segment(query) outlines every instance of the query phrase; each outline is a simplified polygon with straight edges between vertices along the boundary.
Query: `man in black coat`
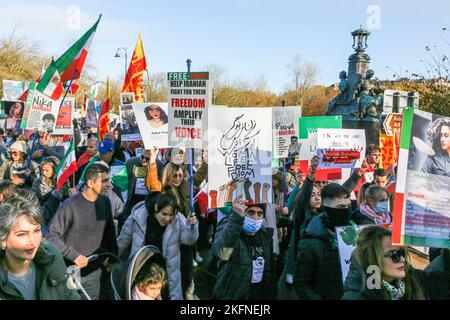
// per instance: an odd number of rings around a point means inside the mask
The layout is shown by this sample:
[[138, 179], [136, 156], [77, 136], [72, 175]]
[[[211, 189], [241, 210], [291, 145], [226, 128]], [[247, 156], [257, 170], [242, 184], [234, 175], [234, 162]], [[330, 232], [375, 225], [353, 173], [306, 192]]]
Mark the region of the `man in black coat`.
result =
[[298, 249], [298, 255], [295, 267], [294, 283], [294, 287], [299, 298], [306, 300], [333, 300], [340, 299], [343, 293], [343, 289], [342, 276], [335, 228], [341, 226], [345, 226], [350, 224], [351, 205], [350, 194], [346, 188], [336, 183], [331, 183], [324, 187], [322, 191], [322, 205], [325, 212], [313, 217], [307, 226], [302, 229]]
[[276, 299], [276, 270], [273, 251], [273, 229], [263, 228], [262, 223], [265, 216], [265, 205], [251, 204], [247, 207], [239, 195], [234, 202], [231, 215], [223, 219], [217, 228], [216, 237], [212, 247], [213, 255], [220, 260], [220, 269], [217, 275], [216, 284], [213, 291], [213, 299], [236, 300], [255, 300]]

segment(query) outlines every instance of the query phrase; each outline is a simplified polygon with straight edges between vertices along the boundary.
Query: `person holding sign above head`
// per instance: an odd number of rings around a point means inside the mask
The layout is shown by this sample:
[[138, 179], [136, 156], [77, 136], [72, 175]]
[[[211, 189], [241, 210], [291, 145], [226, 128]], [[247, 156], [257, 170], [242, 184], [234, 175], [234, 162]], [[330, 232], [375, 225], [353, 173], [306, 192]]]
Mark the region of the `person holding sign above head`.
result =
[[221, 266], [217, 274], [217, 278], [213, 293], [213, 299], [226, 300], [259, 300], [276, 299], [277, 295], [276, 276], [276, 269], [273, 251], [273, 241], [272, 237], [273, 229], [262, 227], [265, 216], [266, 204], [251, 204], [247, 206], [241, 196], [237, 196], [232, 205], [232, 213], [221, 220], [217, 228], [216, 235], [212, 248], [213, 255], [221, 260]]
[[342, 299], [347, 300], [421, 300], [448, 299], [450, 289], [448, 283], [450, 270], [434, 270], [434, 264], [429, 265], [425, 270], [414, 269], [411, 265], [406, 247], [392, 245], [392, 238], [391, 231], [381, 226], [368, 226], [360, 231], [349, 272], [345, 281], [345, 292]]
[[152, 128], [158, 128], [168, 123], [168, 117], [166, 113], [157, 105], [155, 104], [151, 104], [144, 109], [144, 112], [147, 119]]
[[[172, 150], [170, 161], [165, 167], [163, 172], [161, 184], [163, 189], [177, 198], [180, 212], [188, 219], [192, 216], [190, 209], [190, 179], [187, 170], [182, 163], [183, 157], [179, 154], [175, 155]], [[181, 252], [182, 286], [185, 298], [188, 300], [194, 299], [193, 267], [194, 253], [194, 248], [190, 246], [181, 245]], [[206, 178], [208, 170], [207, 167], [207, 153], [204, 152], [203, 162], [200, 167], [193, 176], [194, 194], [199, 190], [200, 185]], [[153, 155], [151, 161], [153, 165], [150, 166], [146, 185], [150, 187], [149, 181], [154, 181], [157, 176], [157, 169], [153, 162], [156, 162], [156, 155]], [[154, 183], [155, 188], [149, 190], [157, 192], [158, 184]], [[157, 153], [157, 148], [152, 151]]]

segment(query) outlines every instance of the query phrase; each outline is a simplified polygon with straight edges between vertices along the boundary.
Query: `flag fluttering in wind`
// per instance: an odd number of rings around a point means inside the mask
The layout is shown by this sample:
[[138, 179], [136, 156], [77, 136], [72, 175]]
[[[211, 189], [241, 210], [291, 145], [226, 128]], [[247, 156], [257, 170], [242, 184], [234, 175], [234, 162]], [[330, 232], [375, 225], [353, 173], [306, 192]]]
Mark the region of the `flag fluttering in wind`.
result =
[[64, 148], [65, 150], [65, 154], [62, 160], [56, 169], [57, 179], [57, 185], [56, 190], [60, 190], [61, 188], [72, 175], [78, 170], [76, 157], [75, 154], [75, 149], [74, 138], [70, 142], [66, 143]]
[[147, 68], [146, 60], [143, 46], [142, 41], [140, 33], [130, 64], [124, 83], [122, 90], [123, 93], [128, 92], [135, 92], [135, 102], [144, 102], [144, 92], [143, 75]]
[[40, 80], [36, 89], [50, 97], [54, 100], [58, 100], [64, 92], [63, 83], [67, 81], [78, 79], [80, 77], [88, 52], [90, 46], [101, 18], [101, 14], [96, 23], [76, 42], [61, 56], [57, 60], [52, 62]]
[[99, 135], [100, 141], [103, 141], [104, 137], [105, 134], [110, 132], [110, 82], [108, 77], [107, 82], [107, 95], [106, 99], [102, 105], [102, 106], [99, 117]]

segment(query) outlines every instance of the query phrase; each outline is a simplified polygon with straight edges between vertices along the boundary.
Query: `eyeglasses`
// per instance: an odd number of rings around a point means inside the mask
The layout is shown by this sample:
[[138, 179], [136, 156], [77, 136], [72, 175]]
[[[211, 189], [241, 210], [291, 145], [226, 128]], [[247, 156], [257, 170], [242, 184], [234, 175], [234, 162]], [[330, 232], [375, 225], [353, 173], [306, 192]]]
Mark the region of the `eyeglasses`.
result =
[[391, 258], [393, 263], [398, 263], [400, 262], [402, 257], [405, 258], [406, 258], [406, 251], [405, 249], [401, 249], [399, 250], [395, 250], [391, 251], [384, 255], [384, 257], [389, 258]]

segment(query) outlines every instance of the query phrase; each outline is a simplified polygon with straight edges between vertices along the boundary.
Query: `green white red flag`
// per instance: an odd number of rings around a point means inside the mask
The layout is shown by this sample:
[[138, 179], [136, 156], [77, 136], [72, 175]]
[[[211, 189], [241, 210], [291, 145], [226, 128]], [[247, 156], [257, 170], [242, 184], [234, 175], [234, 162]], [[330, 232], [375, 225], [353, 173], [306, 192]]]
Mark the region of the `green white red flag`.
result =
[[76, 157], [75, 154], [75, 149], [74, 138], [70, 142], [66, 143], [65, 148], [65, 154], [62, 160], [56, 169], [57, 179], [57, 185], [56, 190], [60, 190], [61, 188], [72, 175], [78, 170]]
[[42, 76], [36, 89], [50, 97], [54, 100], [58, 100], [64, 92], [63, 83], [69, 81], [78, 79], [80, 76], [92, 41], [101, 18], [101, 14], [96, 23], [76, 42], [61, 56], [57, 60], [52, 62], [46, 71]]

